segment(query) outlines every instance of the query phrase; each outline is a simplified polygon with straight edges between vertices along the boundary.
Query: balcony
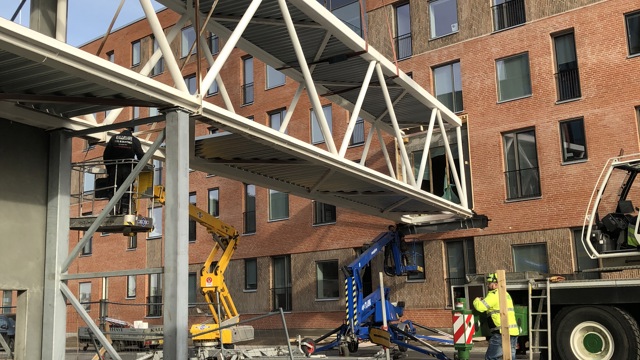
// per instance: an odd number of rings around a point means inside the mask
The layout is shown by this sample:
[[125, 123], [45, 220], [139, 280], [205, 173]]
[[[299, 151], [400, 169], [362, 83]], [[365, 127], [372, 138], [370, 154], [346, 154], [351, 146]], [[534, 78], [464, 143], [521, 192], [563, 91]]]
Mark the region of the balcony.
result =
[[494, 19], [494, 31], [497, 31], [516, 26], [525, 23], [526, 21], [524, 0], [509, 0], [497, 5], [492, 6], [493, 17]]
[[253, 103], [254, 101], [254, 83], [247, 83], [243, 85], [242, 84], [243, 101], [243, 105], [248, 105]]
[[515, 200], [535, 197], [539, 197], [541, 193], [539, 177], [539, 167], [532, 167], [526, 169], [514, 170], [505, 172], [505, 177], [507, 188], [507, 200]]
[[397, 59], [400, 60], [408, 58], [412, 56], [412, 41], [411, 34], [407, 33], [399, 36], [395, 38], [396, 43]]
[[558, 101], [564, 101], [581, 97], [581, 93], [579, 76], [579, 72], [577, 68], [572, 70], [560, 71], [555, 74], [557, 86], [558, 96]]

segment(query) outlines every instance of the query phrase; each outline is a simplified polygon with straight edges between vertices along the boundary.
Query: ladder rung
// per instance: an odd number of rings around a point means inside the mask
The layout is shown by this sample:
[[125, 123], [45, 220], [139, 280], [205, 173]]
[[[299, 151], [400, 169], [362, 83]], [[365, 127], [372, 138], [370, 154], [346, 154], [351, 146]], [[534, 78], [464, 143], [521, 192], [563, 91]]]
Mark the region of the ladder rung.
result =
[[534, 315], [548, 315], [548, 313], [544, 312], [532, 312], [529, 314]]
[[549, 347], [547, 346], [530, 346], [530, 350], [537, 349], [549, 349]]
[[532, 295], [529, 297], [534, 298], [546, 298], [549, 297], [545, 295], [537, 296]]
[[532, 329], [529, 331], [534, 332], [546, 332], [549, 330], [547, 329]]

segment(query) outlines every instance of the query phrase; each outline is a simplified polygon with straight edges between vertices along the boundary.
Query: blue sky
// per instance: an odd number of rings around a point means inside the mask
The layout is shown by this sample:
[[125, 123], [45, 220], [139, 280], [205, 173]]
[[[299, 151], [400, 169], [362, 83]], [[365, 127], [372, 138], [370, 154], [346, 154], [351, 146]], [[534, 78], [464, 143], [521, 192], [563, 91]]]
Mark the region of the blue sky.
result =
[[[68, 0], [69, 5], [67, 41], [70, 45], [78, 46], [102, 36], [107, 30], [120, 3], [120, 0]], [[125, 0], [124, 5], [114, 25], [114, 29], [121, 27], [144, 16], [142, 8], [138, 0]], [[10, 19], [13, 15], [21, 2], [21, 0], [1, 0], [0, 7], [0, 17]], [[20, 15], [14, 21], [25, 26], [29, 26], [29, 16], [30, 0], [24, 4]], [[156, 10], [163, 7], [154, 1], [152, 2]]]

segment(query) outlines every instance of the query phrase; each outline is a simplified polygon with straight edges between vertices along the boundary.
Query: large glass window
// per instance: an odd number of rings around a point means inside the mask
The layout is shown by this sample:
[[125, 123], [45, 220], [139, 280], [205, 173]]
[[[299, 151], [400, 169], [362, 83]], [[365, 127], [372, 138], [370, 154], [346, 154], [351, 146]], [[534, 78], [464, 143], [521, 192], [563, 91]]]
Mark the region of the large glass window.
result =
[[[154, 66], [152, 70], [151, 75], [154, 76], [160, 74], [164, 71], [164, 58], [160, 57], [156, 64]], [[159, 46], [157, 39], [154, 38], [153, 43], [153, 49], [154, 53], [158, 50]]]
[[140, 64], [141, 60], [141, 45], [140, 40], [138, 40], [131, 43], [132, 49], [132, 67], [138, 66]]
[[494, 30], [496, 31], [522, 24], [526, 21], [526, 15], [525, 11], [524, 0], [494, 0], [494, 4], [492, 7], [493, 14]]
[[208, 213], [214, 216], [219, 216], [219, 190], [220, 189], [217, 188], [213, 189], [209, 189], [208, 192]]
[[434, 0], [429, 2], [430, 22], [431, 38], [435, 38], [447, 35], [458, 31], [457, 8], [457, 0]]
[[325, 261], [320, 261], [316, 262], [317, 299], [339, 299], [339, 282], [338, 275], [339, 273], [338, 260], [329, 260]]
[[92, 247], [93, 237], [94, 236], [90, 237], [83, 248], [82, 247], [81, 255], [86, 256], [91, 255], [92, 253]]
[[197, 89], [197, 87], [196, 78], [195, 73], [184, 78], [186, 86], [190, 94], [192, 94], [192, 95], [196, 93]]
[[365, 136], [364, 121], [362, 118], [358, 118], [356, 121], [353, 132], [351, 136], [349, 144], [350, 146], [354, 146], [364, 144]]
[[533, 271], [545, 274], [549, 273], [546, 243], [541, 243], [537, 244], [515, 245], [512, 247], [514, 263], [514, 271], [517, 272]]
[[220, 50], [219, 45], [219, 37], [216, 35], [212, 33], [211, 32], [209, 39], [209, 45], [211, 52], [212, 55], [214, 55], [218, 54]]
[[314, 225], [334, 223], [336, 222], [336, 207], [333, 205], [327, 204], [317, 201], [313, 201], [313, 207]]
[[163, 207], [155, 207], [149, 209], [149, 215], [153, 221], [153, 230], [148, 233], [148, 238], [157, 238], [162, 236], [162, 221]]
[[79, 297], [78, 299], [86, 311], [90, 311], [91, 309], [91, 282], [82, 282], [84, 283], [79, 283]]
[[628, 47], [629, 51], [629, 55], [640, 55], [640, 11], [629, 14], [625, 15], [626, 26]]
[[2, 304], [2, 312], [3, 314], [12, 313], [13, 311], [12, 303], [13, 291], [9, 290], [5, 290], [3, 291]]
[[218, 83], [217, 85], [217, 80], [214, 80], [208, 90], [207, 93], [208, 96], [214, 95], [218, 94], [219, 90]]
[[528, 54], [524, 53], [496, 61], [498, 86], [498, 101], [504, 101], [520, 98], [531, 95], [531, 85]]
[[189, 51], [191, 50], [191, 54], [193, 54], [197, 51], [194, 45], [196, 38], [196, 34], [195, 29], [191, 26], [182, 29], [181, 34], [181, 57], [185, 57], [189, 55]]
[[134, 275], [131, 275], [127, 276], [127, 291], [126, 298], [130, 299], [131, 298], [135, 298], [136, 296], [136, 276]]
[[254, 78], [253, 61], [253, 57], [246, 57], [242, 59], [243, 61], [243, 83], [242, 87], [243, 91], [243, 105], [253, 104], [254, 100]]
[[285, 79], [286, 79], [285, 75], [281, 72], [268, 65], [266, 65], [266, 83], [267, 89], [269, 89], [280, 86], [285, 84]]
[[292, 292], [291, 285], [292, 287], [291, 274], [291, 260], [289, 255], [279, 256], [273, 258], [273, 308], [277, 309], [281, 308], [285, 311], [292, 311]]
[[468, 239], [454, 240], [446, 242], [447, 270], [447, 281], [451, 289], [450, 298], [447, 299], [449, 307], [456, 298], [466, 298], [468, 306], [475, 297], [484, 296], [483, 285], [467, 285], [466, 276], [472, 274], [476, 274], [476, 267], [474, 243], [473, 238]]
[[[313, 109], [310, 110], [311, 118], [311, 139], [312, 144], [317, 144], [325, 142], [325, 140], [321, 130], [319, 122]], [[325, 117], [330, 131], [332, 131], [332, 105], [327, 105], [322, 107], [323, 112]]]
[[436, 98], [446, 106], [453, 112], [459, 112], [463, 110], [463, 104], [462, 89], [461, 76], [460, 61], [446, 65], [437, 67], [433, 69], [434, 77], [434, 85]]
[[[273, 129], [279, 131], [286, 115], [286, 109], [280, 109], [269, 113], [269, 126]], [[287, 131], [284, 132], [287, 133]]]
[[541, 195], [539, 172], [537, 157], [536, 137], [533, 129], [503, 134], [506, 173], [505, 174], [508, 200], [536, 197]]
[[257, 290], [257, 258], [244, 259], [245, 269], [245, 283], [244, 290]]
[[286, 219], [289, 217], [289, 204], [288, 193], [281, 192], [276, 190], [269, 189], [269, 219], [270, 221]]
[[570, 162], [583, 160], [587, 159], [586, 139], [583, 119], [574, 119], [560, 122], [560, 131], [562, 151], [562, 158], [563, 162]]
[[137, 233], [132, 234], [134, 235], [128, 237], [128, 243], [127, 248], [128, 250], [132, 250], [137, 248]]
[[397, 59], [402, 59], [410, 57], [412, 54], [411, 20], [410, 17], [410, 7], [409, 2], [396, 7], [396, 43]]
[[423, 242], [410, 242], [405, 245], [407, 245], [405, 253], [403, 255], [406, 260], [408, 265], [414, 265], [422, 267], [423, 271], [415, 273], [411, 273], [407, 275], [407, 280], [411, 281], [424, 280], [425, 278], [425, 274], [424, 249]]
[[[197, 230], [196, 221], [190, 218], [189, 219], [189, 228], [188, 241], [191, 242], [195, 242], [197, 238]], [[196, 205], [196, 193], [192, 191], [189, 195], [189, 203], [193, 205]]]
[[244, 234], [256, 233], [256, 189], [255, 185], [251, 184], [245, 184], [245, 201], [244, 224]]
[[198, 292], [197, 273], [195, 272], [190, 272], [188, 275], [188, 302], [189, 306], [194, 306], [196, 302], [196, 296]]
[[360, 2], [357, 0], [319, 0], [319, 2], [325, 6], [329, 10], [346, 25], [360, 36], [364, 35], [362, 29], [363, 29], [361, 16], [362, 12], [360, 8]]
[[147, 316], [151, 317], [155, 317], [162, 316], [162, 274], [149, 274], [148, 283], [149, 284], [148, 293], [149, 295], [147, 299]]
[[571, 99], [580, 98], [581, 94], [579, 75], [574, 36], [573, 32], [553, 37], [554, 45], [556, 65], [556, 81], [557, 85], [558, 101], [562, 101]]

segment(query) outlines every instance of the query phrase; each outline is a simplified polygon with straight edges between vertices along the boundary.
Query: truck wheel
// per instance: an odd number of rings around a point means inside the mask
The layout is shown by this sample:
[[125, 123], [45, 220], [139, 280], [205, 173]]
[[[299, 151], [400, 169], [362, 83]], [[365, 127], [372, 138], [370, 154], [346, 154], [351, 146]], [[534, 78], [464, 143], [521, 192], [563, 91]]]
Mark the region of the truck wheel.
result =
[[359, 345], [358, 341], [357, 340], [353, 340], [348, 342], [348, 349], [350, 353], [355, 353], [358, 351]]
[[616, 360], [640, 360], [639, 344], [640, 340], [640, 332], [636, 321], [625, 311], [617, 307], [597, 306], [575, 306], [563, 308], [555, 317], [552, 328], [554, 358], [569, 359]]

